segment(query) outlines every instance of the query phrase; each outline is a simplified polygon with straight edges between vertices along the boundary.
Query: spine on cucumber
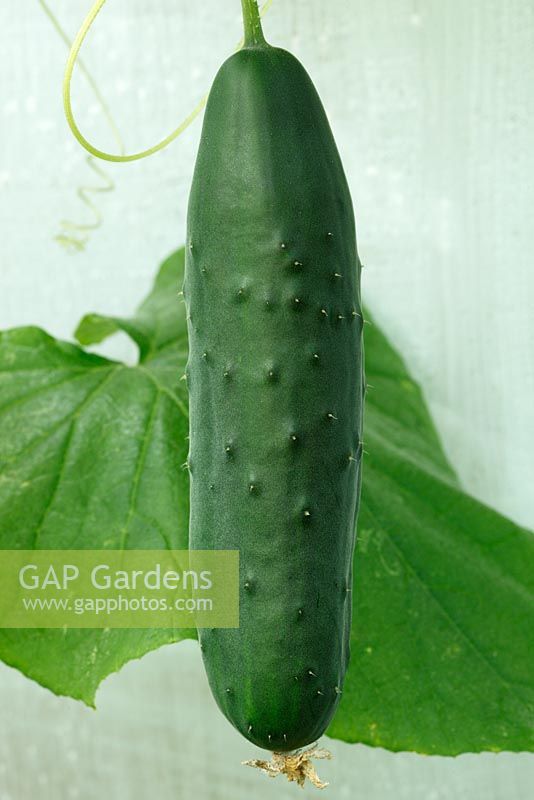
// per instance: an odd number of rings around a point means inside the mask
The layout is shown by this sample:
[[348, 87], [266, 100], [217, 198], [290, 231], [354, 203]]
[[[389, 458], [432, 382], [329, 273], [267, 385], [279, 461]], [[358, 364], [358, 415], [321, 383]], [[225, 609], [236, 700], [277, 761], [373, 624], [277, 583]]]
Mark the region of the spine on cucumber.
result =
[[[222, 64], [209, 96], [189, 204], [185, 291], [191, 351], [186, 372], [190, 395], [191, 548], [240, 550], [240, 628], [198, 631], [211, 689], [223, 713], [246, 738], [263, 748], [286, 752], [314, 742], [325, 730], [339, 702], [348, 661], [351, 614], [352, 565], [362, 457], [361, 428], [364, 389], [360, 276], [352, 203], [342, 165], [322, 104], [306, 71], [290, 53], [264, 43], [258, 16], [245, 13], [247, 32], [245, 47]], [[244, 7], [255, 7], [255, 0], [243, 0]]]

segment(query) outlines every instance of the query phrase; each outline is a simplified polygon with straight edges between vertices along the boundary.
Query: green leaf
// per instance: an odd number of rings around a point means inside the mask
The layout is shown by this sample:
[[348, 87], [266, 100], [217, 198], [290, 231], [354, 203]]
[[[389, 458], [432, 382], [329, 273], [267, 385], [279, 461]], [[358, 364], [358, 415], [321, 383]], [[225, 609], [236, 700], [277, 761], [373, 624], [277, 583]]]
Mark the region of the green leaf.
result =
[[74, 335], [79, 343], [85, 346], [102, 342], [107, 337], [120, 330], [129, 335], [139, 348], [141, 361], [157, 361], [161, 364], [169, 357], [171, 365], [176, 365], [176, 359], [180, 358], [183, 366], [187, 357], [187, 330], [185, 314], [185, 306], [181, 300], [181, 286], [185, 260], [185, 252], [183, 247], [163, 261], [151, 292], [141, 305], [133, 318], [127, 319], [89, 314], [82, 319]]
[[[84, 352], [80, 347], [59, 342], [37, 328], [16, 329], [0, 334], [0, 549], [113, 548], [187, 548], [188, 482], [184, 464], [188, 426], [186, 387], [178, 380], [185, 367], [186, 350], [175, 345], [165, 354], [165, 322], [156, 318], [145, 326], [147, 357], [152, 343], [157, 350], [153, 359], [132, 368]], [[126, 662], [168, 642], [196, 635], [193, 631], [91, 630], [0, 630], [0, 658], [59, 694], [66, 694], [92, 705], [99, 682]], [[174, 306], [175, 330], [185, 325], [184, 307], [173, 301], [169, 283], [169, 295]], [[161, 298], [155, 297], [151, 307], [164, 311]], [[179, 254], [171, 262], [179, 270], [181, 262]], [[174, 270], [174, 296], [179, 288]], [[167, 290], [165, 280], [158, 283]]]
[[355, 565], [354, 623], [351, 639], [352, 658], [340, 708], [328, 732], [332, 737], [398, 750], [447, 755], [486, 750], [526, 750], [534, 748], [534, 699], [532, 653], [533, 638], [534, 536], [462, 492], [440, 448], [419, 391], [381, 334], [375, 328], [366, 338], [368, 376], [375, 388], [369, 392], [365, 423], [366, 455]]
[[[446, 459], [420, 391], [397, 354], [374, 323], [366, 330], [366, 359], [369, 390], [366, 405], [364, 483], [355, 566], [353, 654], [340, 708], [328, 733], [335, 737], [400, 750], [450, 755], [465, 751], [533, 749], [534, 706], [533, 671], [528, 655], [532, 647], [534, 538], [526, 531], [464, 494]], [[140, 365], [130, 369], [59, 342], [34, 329], [7, 332], [0, 341], [0, 547], [48, 547], [185, 546], [187, 518], [187, 474], [180, 468], [186, 458], [187, 398], [182, 377], [187, 347], [184, 307], [177, 299], [183, 268], [183, 249], [164, 263], [153, 290], [132, 319], [85, 316], [76, 334], [81, 343], [92, 344], [121, 329], [140, 346]], [[0, 656], [52, 690], [92, 702], [99, 681], [128, 660], [177, 637], [169, 631], [54, 632], [0, 631]]]

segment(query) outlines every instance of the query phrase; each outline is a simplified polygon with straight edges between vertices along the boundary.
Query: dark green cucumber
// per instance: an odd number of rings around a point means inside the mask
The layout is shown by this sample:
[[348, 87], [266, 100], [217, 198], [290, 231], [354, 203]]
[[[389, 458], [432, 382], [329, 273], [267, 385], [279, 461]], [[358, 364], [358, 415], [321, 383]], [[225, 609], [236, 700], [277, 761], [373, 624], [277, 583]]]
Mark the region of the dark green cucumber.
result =
[[247, 739], [264, 748], [285, 752], [314, 742], [325, 730], [338, 704], [348, 663], [351, 616], [352, 562], [360, 481], [363, 386], [360, 278], [352, 203], [342, 165], [322, 104], [306, 71], [290, 53], [264, 43], [258, 19], [249, 15], [245, 47], [222, 64], [209, 96], [189, 204], [187, 261], [184, 294], [188, 310], [190, 353], [187, 371], [190, 399], [191, 548], [240, 550], [240, 628], [199, 631], [203, 656], [213, 694], [224, 714]]

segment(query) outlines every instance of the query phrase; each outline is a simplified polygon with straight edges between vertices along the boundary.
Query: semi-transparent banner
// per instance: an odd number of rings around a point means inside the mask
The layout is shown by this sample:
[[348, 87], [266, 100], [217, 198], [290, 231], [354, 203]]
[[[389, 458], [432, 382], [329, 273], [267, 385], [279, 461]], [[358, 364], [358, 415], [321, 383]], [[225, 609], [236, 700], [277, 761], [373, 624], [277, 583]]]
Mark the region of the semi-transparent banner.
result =
[[196, 627], [231, 628], [239, 626], [239, 551], [85, 550], [0, 550], [0, 628], [191, 628]]

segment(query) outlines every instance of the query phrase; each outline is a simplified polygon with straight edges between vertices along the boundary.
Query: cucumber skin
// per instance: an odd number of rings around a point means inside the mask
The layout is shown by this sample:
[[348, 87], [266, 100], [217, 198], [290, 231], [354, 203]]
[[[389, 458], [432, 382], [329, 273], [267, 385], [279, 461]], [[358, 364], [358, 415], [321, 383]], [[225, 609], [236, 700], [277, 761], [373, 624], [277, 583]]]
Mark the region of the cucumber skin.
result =
[[240, 629], [200, 629], [199, 636], [210, 687], [222, 712], [249, 741], [268, 750], [289, 751], [312, 743], [324, 733], [339, 701], [349, 657], [353, 549], [361, 478], [361, 431], [364, 390], [360, 272], [352, 204], [341, 162], [322, 104], [306, 71], [289, 52], [266, 46], [240, 50], [222, 65], [209, 96], [189, 204], [184, 298], [187, 306], [190, 353], [186, 373], [190, 395], [191, 549], [238, 549], [240, 553]]

